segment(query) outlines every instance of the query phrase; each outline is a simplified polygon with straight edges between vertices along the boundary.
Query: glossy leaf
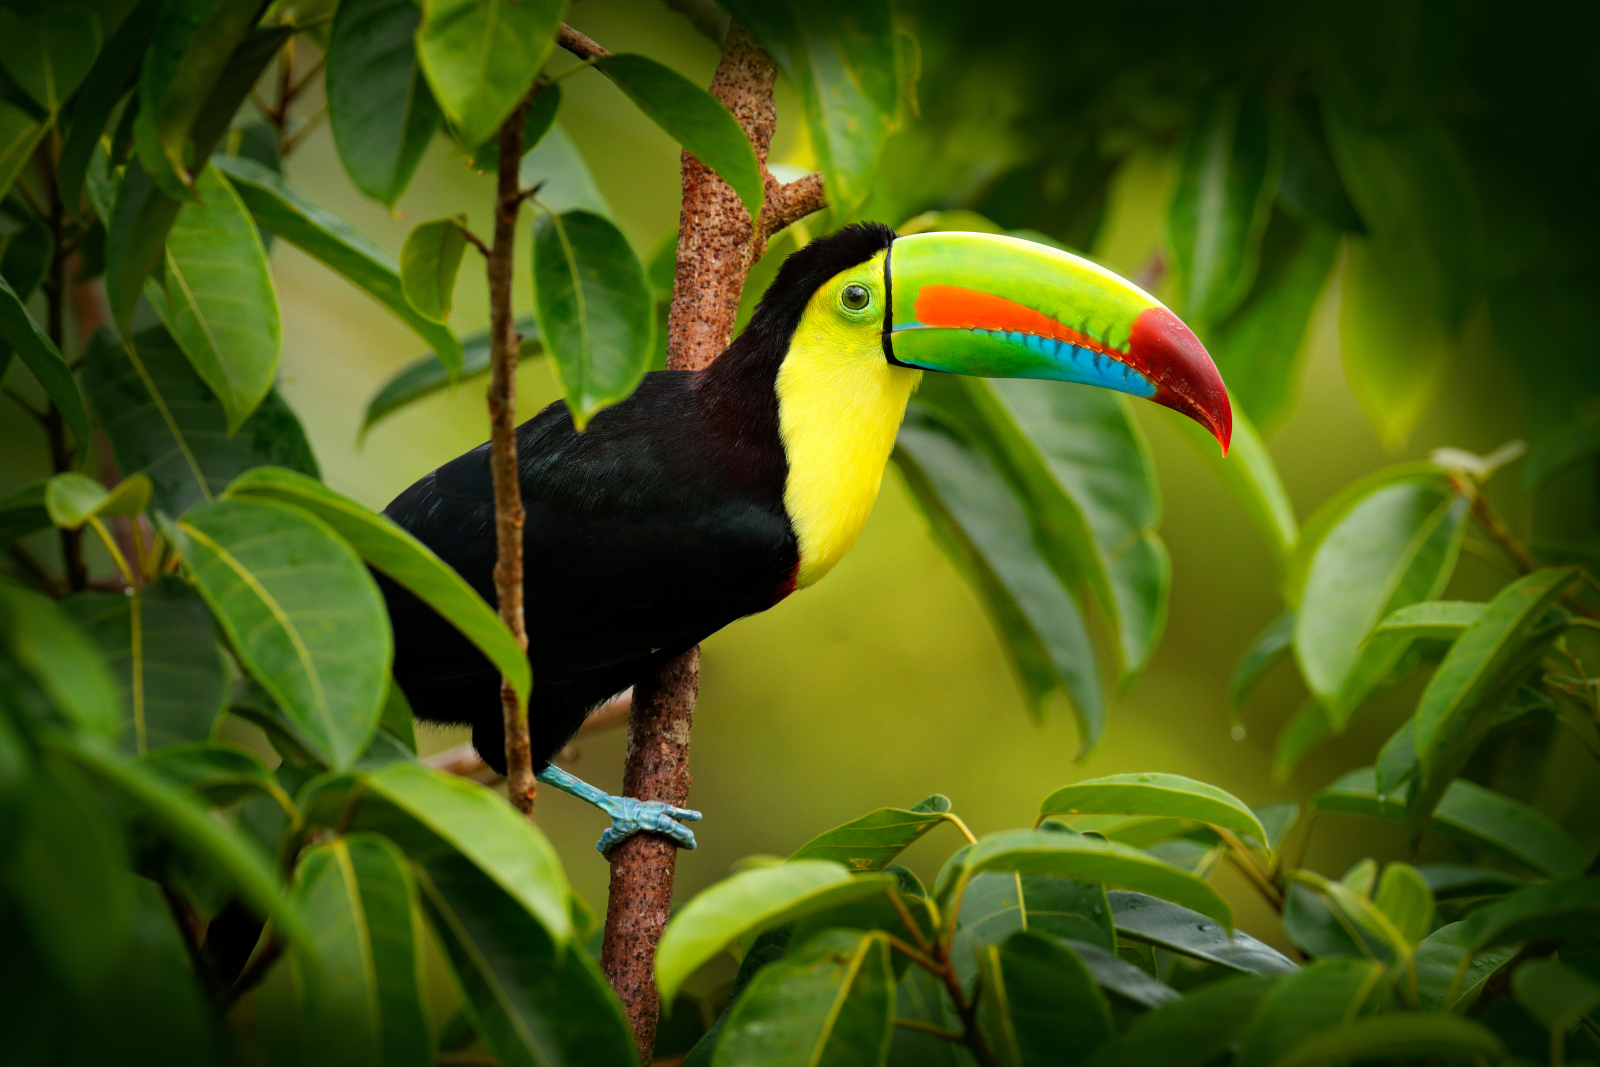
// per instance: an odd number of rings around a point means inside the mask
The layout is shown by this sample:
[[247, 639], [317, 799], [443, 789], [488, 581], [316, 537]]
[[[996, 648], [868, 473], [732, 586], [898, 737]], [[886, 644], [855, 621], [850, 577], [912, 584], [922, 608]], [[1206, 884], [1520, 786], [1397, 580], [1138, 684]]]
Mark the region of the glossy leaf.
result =
[[0, 647], [74, 727], [89, 735], [112, 741], [123, 727], [115, 683], [98, 649], [59, 606], [43, 595], [8, 581], [0, 581]]
[[1435, 904], [1431, 888], [1416, 869], [1408, 864], [1393, 862], [1386, 865], [1372, 899], [1374, 906], [1386, 916], [1402, 937], [1412, 944], [1418, 943], [1431, 931], [1435, 908]]
[[1100, 885], [1066, 878], [1035, 875], [1023, 876], [1012, 872], [987, 872], [971, 877], [962, 896], [957, 931], [949, 952], [958, 977], [967, 985], [976, 977], [984, 948], [1004, 942], [1011, 934], [1023, 930], [1064, 938], [1110, 951], [1117, 945], [1105, 889]]
[[[439, 392], [458, 382], [465, 382], [489, 373], [489, 331], [483, 331], [462, 338], [463, 357], [460, 372], [453, 383], [450, 373], [435, 354], [429, 353], [419, 357], [396, 372], [384, 383], [368, 402], [361, 430], [363, 436], [378, 421], [416, 401]], [[530, 317], [515, 320], [513, 328], [523, 336], [518, 359], [527, 359], [543, 354], [543, 347], [538, 338], [537, 323]]]
[[87, 450], [92, 439], [92, 432], [83, 399], [71, 369], [47, 334], [40, 328], [5, 278], [0, 277], [0, 336], [18, 355], [59, 411], [81, 450]]
[[817, 911], [884, 893], [896, 884], [892, 877], [880, 875], [852, 876], [846, 867], [828, 860], [804, 859], [742, 871], [708, 888], [679, 909], [664, 931], [655, 956], [656, 980], [663, 1000], [669, 1003], [685, 979], [706, 962], [735, 941], [748, 940], [763, 931]]
[[1170, 987], [1152, 977], [1139, 967], [1098, 945], [1076, 940], [1067, 940], [1068, 944], [1078, 956], [1096, 982], [1106, 991], [1114, 994], [1135, 1005], [1146, 1008], [1153, 1008], [1180, 999], [1180, 995]]
[[760, 215], [764, 198], [763, 176], [748, 137], [733, 115], [716, 97], [671, 69], [641, 54], [614, 54], [600, 58], [595, 65], [649, 117], [700, 162], [715, 171], [738, 195], [753, 220]]
[[1528, 457], [1522, 469], [1521, 484], [1524, 491], [1530, 493], [1536, 492], [1550, 480], [1571, 465], [1600, 452], [1600, 412], [1579, 418], [1556, 429], [1540, 440]]
[[1206, 984], [1179, 999], [1134, 1018], [1119, 1036], [1103, 1045], [1089, 1061], [1090, 1067], [1203, 1067], [1234, 1043], [1262, 1001], [1275, 987], [1274, 980], [1258, 976], [1241, 976]]
[[1047, 1065], [1077, 1065], [1114, 1033], [1109, 1005], [1084, 964], [1072, 950], [1058, 940], [1020, 930], [1000, 945], [987, 945], [980, 957], [981, 989], [979, 1019], [1002, 1065], [1009, 1067], [1043, 1067]]
[[417, 225], [409, 234], [402, 249], [400, 264], [402, 288], [407, 301], [424, 318], [441, 323], [447, 320], [453, 307], [455, 284], [467, 243], [461, 220], [441, 219]]
[[1306, 1067], [1310, 1065], [1351, 1060], [1431, 1058], [1449, 1060], [1497, 1060], [1504, 1055], [1504, 1047], [1495, 1034], [1479, 1023], [1457, 1017], [1426, 1014], [1391, 1014], [1354, 1020], [1341, 1027], [1326, 1030], [1294, 1046], [1290, 1052], [1274, 1061], [1276, 1067]]
[[1551, 958], [1524, 962], [1512, 975], [1511, 985], [1518, 1002], [1536, 1019], [1551, 1031], [1553, 1039], [1558, 1040], [1584, 1016], [1600, 1010], [1600, 985], [1584, 974]]
[[1141, 893], [1114, 891], [1107, 894], [1118, 935], [1147, 943], [1183, 955], [1246, 973], [1273, 974], [1295, 970], [1297, 965], [1283, 954], [1244, 932], [1225, 930], [1199, 913]]
[[1322, 1031], [1343, 1028], [1377, 992], [1384, 973], [1384, 966], [1367, 960], [1327, 958], [1284, 976], [1265, 998], [1241, 1037], [1235, 1061], [1238, 1067], [1267, 1067], [1277, 1063], [1307, 1038]]
[[1045, 831], [1007, 831], [982, 838], [966, 855], [964, 869], [972, 875], [988, 871], [1013, 871], [1024, 875], [1037, 874], [1094, 882], [1144, 892], [1190, 907], [1227, 927], [1232, 927], [1232, 912], [1206, 881], [1161, 861], [1140, 850], [1083, 835]]
[[1291, 652], [1295, 618], [1293, 611], [1287, 611], [1277, 617], [1259, 633], [1235, 668], [1228, 685], [1228, 699], [1230, 711], [1237, 719], [1241, 705], [1250, 692], [1268, 670]]
[[425, 0], [422, 22], [416, 36], [418, 57], [439, 106], [453, 124], [463, 145], [475, 146], [489, 140], [522, 99], [552, 48], [563, 5], [557, 0], [506, 0], [494, 4], [485, 0]]
[[891, 1037], [895, 982], [889, 964], [889, 949], [883, 934], [839, 930], [824, 932], [784, 958], [762, 969], [735, 1003], [724, 1026], [712, 1063], [716, 1067], [758, 1063], [772, 1067], [869, 1067], [883, 1062]]
[[508, 679], [525, 702], [532, 684], [527, 658], [496, 612], [455, 571], [428, 548], [385, 516], [368, 510], [309, 477], [284, 469], [260, 467], [245, 473], [230, 485], [227, 495], [234, 499], [276, 501], [309, 513], [335, 530], [364, 560], [419, 597], [472, 641]]
[[1188, 128], [1186, 138], [1178, 151], [1179, 169], [1168, 217], [1168, 227], [1182, 282], [1181, 310], [1189, 320], [1205, 323], [1220, 321], [1246, 297], [1255, 279], [1261, 243], [1283, 168], [1284, 138], [1282, 118], [1259, 94], [1244, 95], [1235, 91], [1215, 94]]
[[51, 128], [49, 124], [35, 119], [28, 113], [8, 102], [0, 101], [0, 197], [8, 192], [39, 144]]
[[1385, 633], [1452, 641], [1466, 629], [1478, 622], [1488, 605], [1476, 602], [1429, 600], [1407, 606], [1396, 610], [1384, 618], [1374, 630], [1374, 634]]
[[336, 7], [327, 54], [326, 86], [329, 124], [341, 162], [358, 189], [391, 208], [404, 192], [440, 122], [439, 112], [419, 66], [414, 39], [422, 14], [413, 0], [347, 0]]
[[1453, 1001], [1449, 1001], [1450, 992], [1466, 951], [1466, 923], [1456, 922], [1440, 927], [1418, 945], [1414, 960], [1417, 982], [1418, 1008], [1429, 1011], [1442, 1011], [1453, 1005], [1454, 1010], [1462, 1011], [1475, 1002], [1485, 982], [1517, 953], [1513, 947], [1495, 949], [1475, 955], [1466, 969]]
[[238, 157], [218, 157], [213, 164], [224, 172], [259, 225], [325, 264], [382, 304], [432, 346], [447, 369], [459, 371], [462, 345], [450, 330], [419, 315], [405, 299], [396, 262], [381, 249], [342, 220], [321, 209], [290, 188], [279, 176], [256, 162]]
[[222, 708], [228, 689], [223, 660], [215, 640], [215, 624], [203, 599], [183, 580], [168, 574], [128, 595], [92, 592], [81, 593], [64, 601], [62, 607], [98, 644], [118, 681], [123, 715], [119, 747], [139, 755], [165, 746], [207, 739]]
[[174, 784], [216, 806], [224, 806], [258, 793], [267, 795], [280, 805], [292, 808], [292, 803], [260, 756], [252, 751], [225, 743], [202, 741], [176, 744], [156, 750], [141, 760], [141, 765], [155, 772]]
[[1192, 420], [1175, 414], [1169, 419], [1218, 473], [1240, 501], [1266, 544], [1281, 562], [1290, 559], [1301, 535], [1294, 511], [1267, 447], [1243, 410], [1235, 407], [1233, 411], [1232, 437], [1228, 455], [1221, 456], [1214, 437]]
[[347, 767], [367, 745], [382, 709], [393, 651], [386, 611], [374, 580], [348, 545], [326, 524], [292, 507], [241, 500], [218, 500], [191, 509], [175, 524], [174, 535], [188, 573], [214, 613], [236, 657], [333, 766]]
[[264, 464], [290, 468], [315, 476], [319, 469], [298, 419], [274, 390], [270, 392], [234, 435], [229, 436], [224, 408], [162, 327], [153, 327], [134, 336], [132, 344], [118, 344], [108, 330], [97, 333], [86, 349], [83, 374], [86, 391], [124, 477], [141, 471], [152, 480], [152, 507], [172, 517], [218, 494], [242, 471]]
[[1600, 936], [1600, 879], [1579, 877], [1552, 881], [1533, 885], [1474, 911], [1464, 920], [1463, 939], [1473, 955], [1497, 946], [1556, 937]]
[[423, 1067], [433, 1062], [433, 1042], [425, 1009], [418, 893], [405, 858], [386, 838], [372, 834], [351, 834], [304, 852], [297, 867], [296, 901], [316, 935], [314, 941], [295, 947], [309, 963], [303, 970], [306, 1017], [303, 1037], [316, 1063]]
[[544, 345], [551, 356], [573, 417], [580, 430], [596, 412], [627, 397], [643, 377], [654, 349], [655, 307], [643, 269], [628, 240], [614, 224], [600, 215], [581, 210], [541, 216], [535, 236], [533, 272], [535, 309]]
[[149, 279], [163, 262], [166, 236], [176, 219], [183, 201], [164, 191], [140, 165], [129, 166], [114, 187], [114, 198], [108, 214], [94, 195], [97, 182], [95, 171], [102, 163], [98, 156], [90, 163], [89, 186], [105, 227], [105, 286], [109, 306], [115, 320], [124, 331], [131, 329], [133, 313]]
[[38, 105], [53, 116], [73, 94], [89, 72], [100, 49], [102, 37], [99, 17], [88, 7], [53, 5], [27, 16], [0, 10], [0, 64], [13, 81]]
[[832, 860], [853, 871], [879, 871], [893, 861], [896, 856], [944, 820], [943, 813], [949, 810], [949, 799], [935, 794], [912, 809], [882, 808], [818, 836], [796, 851], [789, 860], [812, 859]]
[[1035, 823], [1060, 814], [1121, 814], [1157, 816], [1191, 820], [1229, 829], [1265, 841], [1266, 833], [1253, 811], [1231, 794], [1214, 786], [1178, 775], [1155, 773], [1116, 774], [1083, 781], [1055, 790], [1042, 804]]

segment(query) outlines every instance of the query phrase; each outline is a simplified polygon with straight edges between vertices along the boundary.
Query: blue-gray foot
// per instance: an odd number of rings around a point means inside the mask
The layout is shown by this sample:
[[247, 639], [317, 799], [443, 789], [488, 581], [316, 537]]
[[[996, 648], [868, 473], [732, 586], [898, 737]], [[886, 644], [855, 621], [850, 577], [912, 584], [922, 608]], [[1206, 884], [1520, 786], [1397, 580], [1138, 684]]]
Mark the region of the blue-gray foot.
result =
[[538, 780], [594, 805], [611, 817], [613, 825], [601, 835], [596, 847], [604, 855], [625, 839], [640, 832], [650, 832], [665, 835], [683, 848], [694, 849], [697, 845], [692, 831], [682, 823], [697, 821], [702, 817], [700, 812], [655, 801], [643, 801], [628, 797], [610, 795], [551, 764], [537, 774]]

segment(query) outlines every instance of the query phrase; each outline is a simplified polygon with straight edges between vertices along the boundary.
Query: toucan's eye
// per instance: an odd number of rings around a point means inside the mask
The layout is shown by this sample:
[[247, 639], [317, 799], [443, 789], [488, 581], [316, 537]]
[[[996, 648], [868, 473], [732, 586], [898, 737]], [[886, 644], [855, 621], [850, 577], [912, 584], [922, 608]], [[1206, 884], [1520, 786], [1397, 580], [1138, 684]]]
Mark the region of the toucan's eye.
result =
[[870, 301], [870, 293], [868, 289], [858, 284], [852, 284], [844, 288], [840, 295], [841, 302], [846, 309], [857, 311], [864, 309]]

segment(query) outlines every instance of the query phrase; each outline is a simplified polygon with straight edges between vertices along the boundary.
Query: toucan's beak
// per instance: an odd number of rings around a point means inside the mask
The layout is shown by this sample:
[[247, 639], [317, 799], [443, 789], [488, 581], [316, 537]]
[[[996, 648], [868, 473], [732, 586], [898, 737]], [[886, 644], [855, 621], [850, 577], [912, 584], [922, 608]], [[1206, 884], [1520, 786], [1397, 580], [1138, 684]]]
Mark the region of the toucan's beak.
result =
[[1177, 410], [1209, 429], [1226, 453], [1231, 437], [1231, 408], [1225, 385], [1210, 356], [1191, 330], [1155, 298], [1108, 270], [1078, 256], [1026, 240], [986, 233], [930, 232], [894, 239], [886, 261], [890, 308], [885, 320], [884, 349], [892, 362], [924, 369], [987, 377], [1034, 378], [1088, 383], [1146, 398]]

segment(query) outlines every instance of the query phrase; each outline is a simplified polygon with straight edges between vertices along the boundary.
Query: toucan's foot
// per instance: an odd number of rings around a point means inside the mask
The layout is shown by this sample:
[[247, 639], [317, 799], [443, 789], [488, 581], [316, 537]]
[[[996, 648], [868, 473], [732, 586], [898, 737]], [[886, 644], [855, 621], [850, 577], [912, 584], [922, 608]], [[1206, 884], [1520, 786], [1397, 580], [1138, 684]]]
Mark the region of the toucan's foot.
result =
[[628, 797], [611, 795], [552, 765], [537, 773], [538, 780], [591, 803], [612, 817], [612, 826], [603, 833], [596, 846], [600, 853], [607, 856], [615, 846], [634, 834], [648, 832], [664, 835], [683, 848], [694, 849], [697, 845], [692, 831], [682, 823], [697, 821], [702, 817], [700, 812], [655, 801], [643, 801]]

